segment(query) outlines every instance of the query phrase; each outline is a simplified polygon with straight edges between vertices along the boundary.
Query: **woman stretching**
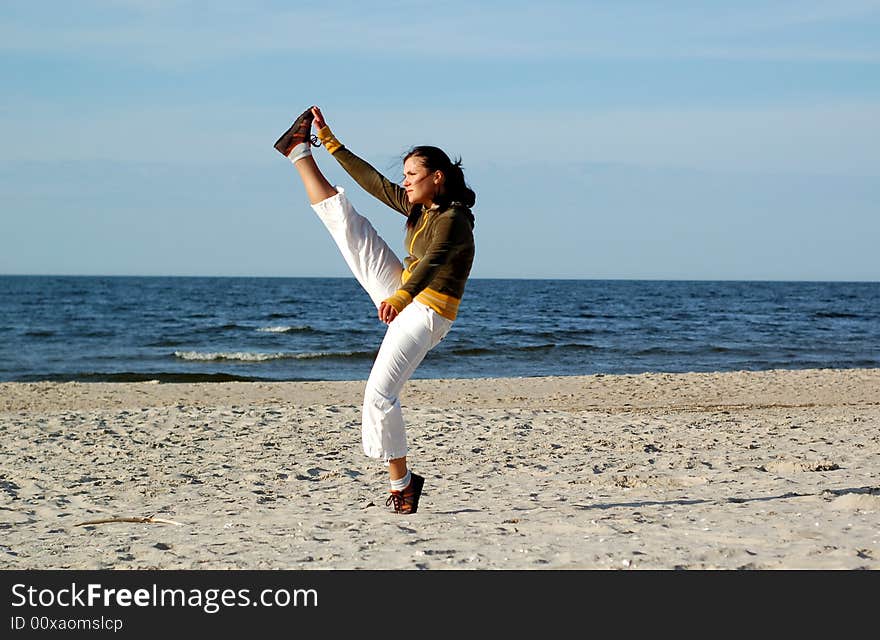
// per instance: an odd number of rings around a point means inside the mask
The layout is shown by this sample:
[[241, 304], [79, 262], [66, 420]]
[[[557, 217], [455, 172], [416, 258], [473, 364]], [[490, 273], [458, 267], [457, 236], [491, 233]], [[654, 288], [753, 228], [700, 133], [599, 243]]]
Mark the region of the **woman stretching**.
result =
[[[381, 459], [388, 466], [391, 488], [386, 504], [399, 514], [416, 513], [425, 479], [407, 468], [407, 441], [399, 397], [403, 387], [427, 353], [445, 337], [455, 319], [474, 257], [473, 216], [470, 210], [475, 201], [475, 193], [466, 185], [459, 161], [453, 163], [441, 149], [428, 146], [416, 146], [404, 157], [402, 186], [388, 180], [366, 162], [345, 148], [331, 132], [318, 108], [314, 107], [302, 113], [274, 145], [277, 150], [293, 162], [304, 184], [309, 202], [332, 236], [353, 273], [377, 307], [379, 320], [389, 325], [366, 384], [362, 415], [362, 440], [366, 456]], [[341, 188], [333, 188], [320, 171], [311, 154], [311, 145], [319, 146], [318, 139], [361, 188], [406, 217], [405, 248], [409, 254], [402, 263], [366, 219], [356, 212]], [[318, 136], [311, 134], [313, 122]]]

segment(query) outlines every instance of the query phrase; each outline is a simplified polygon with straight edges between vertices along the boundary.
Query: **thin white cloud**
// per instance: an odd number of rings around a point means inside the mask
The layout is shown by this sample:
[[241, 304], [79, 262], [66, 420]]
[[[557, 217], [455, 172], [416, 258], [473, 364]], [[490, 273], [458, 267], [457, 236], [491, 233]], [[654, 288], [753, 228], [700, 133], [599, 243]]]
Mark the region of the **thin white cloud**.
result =
[[[392, 167], [403, 151], [414, 144], [435, 144], [462, 158], [467, 165], [587, 162], [752, 173], [783, 172], [880, 177], [880, 102], [865, 102], [757, 108], [628, 109], [600, 110], [544, 109], [537, 124], [534, 110], [498, 109], [389, 109], [339, 108], [328, 110], [328, 121], [345, 143], [394, 177]], [[86, 113], [68, 113], [54, 105], [28, 105], [28, 113], [5, 111], [0, 126], [4, 147], [0, 160], [12, 162], [45, 160], [48, 148], [54, 160], [133, 160], [178, 165], [261, 164], [276, 158], [272, 143], [291, 117], [278, 109], [259, 107], [215, 108], [210, 105], [103, 110]], [[224, 132], [219, 146], [217, 131]]]
[[663, 3], [662, 10], [654, 3], [452, 3], [421, 5], [412, 3], [380, 4], [368, 8], [354, 3], [313, 6], [218, 4], [175, 2], [152, 3], [144, 1], [110, 3], [116, 10], [65, 16], [61, 9], [42, 16], [31, 12], [9, 17], [0, 24], [0, 50], [99, 56], [114, 54], [140, 64], [186, 65], [253, 55], [385, 54], [399, 56], [404, 69], [407, 56], [502, 59], [511, 57], [537, 59], [572, 57], [579, 59], [716, 59], [879, 62], [880, 43], [851, 44], [833, 32], [813, 34], [805, 41], [797, 37], [801, 26], [859, 24], [866, 19], [880, 23], [880, 2], [750, 2], [725, 4], [694, 2]]

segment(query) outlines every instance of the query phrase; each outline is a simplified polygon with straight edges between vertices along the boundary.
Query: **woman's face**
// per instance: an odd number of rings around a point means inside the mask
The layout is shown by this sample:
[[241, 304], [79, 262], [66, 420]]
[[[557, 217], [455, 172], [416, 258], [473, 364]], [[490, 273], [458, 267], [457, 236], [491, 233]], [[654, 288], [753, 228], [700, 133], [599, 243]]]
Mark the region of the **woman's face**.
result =
[[420, 157], [413, 156], [406, 159], [404, 163], [404, 178], [402, 184], [411, 203], [416, 204], [431, 205], [443, 181], [443, 174], [439, 171], [429, 172]]

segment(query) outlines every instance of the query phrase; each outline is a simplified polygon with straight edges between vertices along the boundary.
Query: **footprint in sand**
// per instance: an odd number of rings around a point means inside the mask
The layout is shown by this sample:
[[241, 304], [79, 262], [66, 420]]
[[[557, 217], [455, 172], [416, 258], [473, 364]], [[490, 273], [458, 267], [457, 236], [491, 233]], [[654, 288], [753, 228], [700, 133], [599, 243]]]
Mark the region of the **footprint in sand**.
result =
[[865, 487], [856, 489], [831, 490], [824, 492], [823, 497], [830, 497], [830, 507], [835, 510], [872, 512], [880, 511], [880, 487]]
[[612, 478], [612, 483], [621, 488], [630, 488], [653, 487], [671, 489], [694, 486], [704, 484], [708, 482], [708, 478], [701, 476], [684, 476], [668, 477], [646, 476], [645, 477], [625, 475], [620, 475]]
[[780, 460], [782, 461], [775, 461], [758, 466], [757, 469], [762, 471], [774, 473], [782, 475], [804, 472], [835, 471], [841, 468], [835, 462], [826, 461], [800, 461], [796, 460], [790, 461]]

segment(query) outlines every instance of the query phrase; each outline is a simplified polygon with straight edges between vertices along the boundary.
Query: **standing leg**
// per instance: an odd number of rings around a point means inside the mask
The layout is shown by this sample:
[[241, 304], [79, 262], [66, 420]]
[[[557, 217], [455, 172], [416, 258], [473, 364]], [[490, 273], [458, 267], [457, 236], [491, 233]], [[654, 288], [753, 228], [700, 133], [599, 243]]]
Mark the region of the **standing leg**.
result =
[[406, 465], [407, 440], [399, 396], [404, 386], [428, 352], [446, 335], [452, 323], [419, 303], [411, 303], [390, 323], [365, 388], [363, 411], [362, 434], [364, 450], [368, 456], [383, 459], [389, 466], [392, 494], [388, 501], [394, 501], [395, 511], [402, 513], [411, 513], [417, 510], [423, 477], [410, 474]]

